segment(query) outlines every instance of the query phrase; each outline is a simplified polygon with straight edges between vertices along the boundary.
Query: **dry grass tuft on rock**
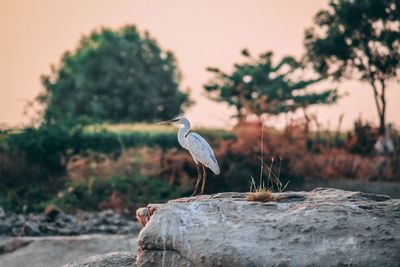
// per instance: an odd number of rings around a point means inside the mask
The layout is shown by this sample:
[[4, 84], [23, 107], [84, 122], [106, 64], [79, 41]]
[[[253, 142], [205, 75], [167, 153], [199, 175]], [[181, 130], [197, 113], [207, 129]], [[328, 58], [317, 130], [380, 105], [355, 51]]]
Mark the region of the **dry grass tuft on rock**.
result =
[[268, 190], [264, 188], [262, 188], [255, 191], [256, 192], [251, 192], [246, 196], [246, 200], [250, 201], [265, 202], [273, 202], [277, 200], [277, 198], [273, 193], [271, 190]]
[[[264, 123], [262, 123], [261, 128], [261, 155], [258, 157], [260, 161], [260, 172], [259, 183], [257, 186], [253, 177], [251, 177], [250, 188], [250, 192], [246, 195], [246, 200], [250, 201], [265, 202], [273, 202], [279, 200], [277, 196], [273, 194], [274, 186], [274, 182], [276, 188], [279, 192], [283, 192], [286, 188], [289, 182], [283, 185], [279, 178], [281, 170], [282, 156], [280, 157], [279, 166], [277, 174], [273, 171], [274, 163], [274, 159], [272, 156], [270, 165], [266, 164], [264, 160]], [[267, 185], [265, 185], [263, 177], [264, 167], [268, 170]]]

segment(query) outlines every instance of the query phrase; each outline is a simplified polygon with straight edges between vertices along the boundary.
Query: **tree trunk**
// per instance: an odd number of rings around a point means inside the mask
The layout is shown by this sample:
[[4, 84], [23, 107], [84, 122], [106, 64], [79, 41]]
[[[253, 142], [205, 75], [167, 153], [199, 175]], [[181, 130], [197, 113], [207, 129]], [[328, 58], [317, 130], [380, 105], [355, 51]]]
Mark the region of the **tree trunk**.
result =
[[385, 115], [386, 114], [383, 113], [379, 114], [380, 120], [379, 135], [384, 135], [385, 133]]
[[381, 86], [381, 114], [379, 114], [380, 116], [380, 124], [379, 133], [380, 135], [384, 135], [385, 134], [386, 118], [385, 120], [386, 111], [386, 107], [385, 90], [385, 84], [383, 80], [380, 80]]
[[309, 128], [311, 120], [308, 114], [305, 106], [303, 107], [302, 108], [305, 120], [304, 131], [304, 135], [306, 140], [307, 140], [309, 132]]
[[380, 135], [384, 135], [385, 131], [386, 120], [385, 119], [386, 108], [385, 89], [385, 84], [383, 80], [379, 80], [380, 84], [380, 91], [379, 93], [378, 88], [375, 83], [376, 80], [372, 80], [371, 83], [373, 90], [374, 94], [374, 98], [379, 118], [379, 133]]

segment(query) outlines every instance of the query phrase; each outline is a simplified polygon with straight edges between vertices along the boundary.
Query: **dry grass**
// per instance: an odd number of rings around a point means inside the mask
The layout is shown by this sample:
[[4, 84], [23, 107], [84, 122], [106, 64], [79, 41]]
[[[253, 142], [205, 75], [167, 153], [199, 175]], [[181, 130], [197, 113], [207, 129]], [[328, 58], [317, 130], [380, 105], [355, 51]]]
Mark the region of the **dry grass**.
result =
[[[273, 195], [274, 185], [275, 180], [275, 186], [278, 191], [281, 192], [286, 189], [288, 183], [285, 185], [283, 185], [279, 178], [281, 170], [282, 156], [280, 158], [279, 166], [277, 174], [273, 171], [274, 163], [274, 157], [271, 158], [271, 164], [269, 165], [264, 162], [264, 125], [262, 122], [261, 127], [260, 147], [261, 155], [258, 157], [260, 161], [260, 172], [259, 183], [257, 186], [253, 177], [251, 177], [250, 190], [249, 194], [245, 197], [248, 201], [267, 202], [273, 202], [277, 200], [277, 197]], [[267, 185], [265, 185], [263, 176], [264, 168], [265, 166], [268, 172]], [[271, 178], [275, 178], [272, 181]]]
[[277, 200], [277, 199], [276, 195], [275, 197], [272, 191], [264, 188], [260, 188], [262, 189], [258, 189], [254, 192], [250, 192], [246, 197], [246, 200], [250, 201], [263, 202], [273, 202]]

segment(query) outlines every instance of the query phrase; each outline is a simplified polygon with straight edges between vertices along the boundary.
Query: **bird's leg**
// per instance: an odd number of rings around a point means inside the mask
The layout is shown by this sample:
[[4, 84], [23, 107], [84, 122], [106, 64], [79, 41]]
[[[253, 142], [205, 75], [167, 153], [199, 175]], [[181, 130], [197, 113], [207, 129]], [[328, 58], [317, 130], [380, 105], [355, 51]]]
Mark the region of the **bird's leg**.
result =
[[203, 194], [204, 193], [204, 189], [206, 181], [207, 174], [205, 166], [202, 164], [203, 172], [203, 177], [202, 186], [200, 194]]
[[196, 164], [198, 174], [198, 178], [193, 192], [192, 196], [195, 196], [197, 192], [198, 188], [201, 178], [201, 172], [199, 164]]

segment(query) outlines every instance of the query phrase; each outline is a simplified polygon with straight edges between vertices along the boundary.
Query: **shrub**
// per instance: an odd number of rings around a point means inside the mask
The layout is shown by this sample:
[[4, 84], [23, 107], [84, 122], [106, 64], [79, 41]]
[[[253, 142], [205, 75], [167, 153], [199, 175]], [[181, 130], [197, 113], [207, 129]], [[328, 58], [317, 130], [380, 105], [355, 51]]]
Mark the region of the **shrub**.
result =
[[135, 210], [139, 207], [151, 203], [161, 202], [181, 196], [181, 189], [175, 186], [171, 186], [165, 181], [161, 179], [138, 176], [116, 177], [111, 176], [106, 178], [100, 177], [91, 177], [85, 181], [73, 181], [68, 184], [67, 189], [59, 193], [57, 198], [53, 199], [51, 202], [68, 211], [74, 211], [77, 209], [93, 210], [108, 209], [112, 209], [124, 212], [130, 212]]
[[7, 139], [8, 151], [16, 151], [22, 153], [28, 163], [41, 165], [53, 174], [59, 173], [63, 171], [63, 164], [65, 161], [65, 157], [69, 154], [73, 154], [83, 149], [81, 145], [83, 140], [83, 132], [80, 126], [70, 127], [66, 125], [45, 125], [38, 128], [29, 127], [18, 133], [10, 134]]
[[354, 122], [354, 128], [353, 132], [349, 132], [347, 136], [346, 144], [346, 148], [351, 152], [356, 154], [360, 154], [364, 155], [369, 154], [374, 151], [374, 146], [378, 138], [378, 129], [374, 129], [369, 122], [364, 122], [360, 119]]

